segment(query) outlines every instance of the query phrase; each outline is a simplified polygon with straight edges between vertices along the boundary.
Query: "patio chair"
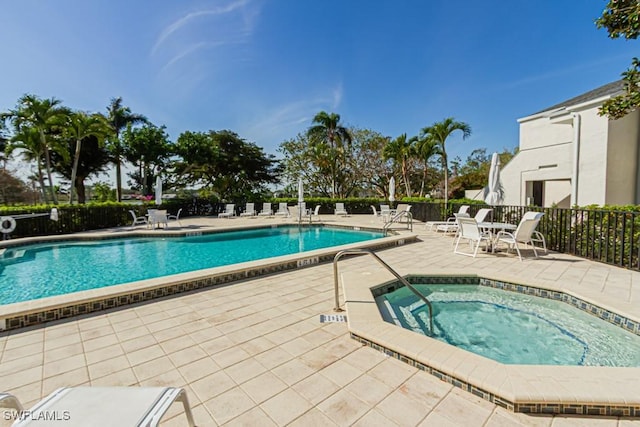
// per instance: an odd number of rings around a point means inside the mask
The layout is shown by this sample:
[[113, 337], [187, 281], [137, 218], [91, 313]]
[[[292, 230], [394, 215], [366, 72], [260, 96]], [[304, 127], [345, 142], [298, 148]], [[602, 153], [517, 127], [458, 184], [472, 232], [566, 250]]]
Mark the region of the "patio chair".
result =
[[[546, 241], [544, 235], [536, 229], [533, 233], [531, 240], [533, 243], [531, 244], [541, 243], [545, 254], [549, 252], [546, 245]], [[542, 216], [544, 216], [543, 212], [528, 211], [523, 215], [523, 219], [536, 219], [541, 220]]]
[[389, 219], [391, 215], [391, 210], [390, 206], [385, 204], [381, 204], [380, 207], [380, 216], [382, 221], [386, 223]]
[[320, 220], [319, 211], [321, 206], [320, 205], [316, 205], [314, 209], [314, 211], [310, 211], [309, 214], [309, 219], [311, 223], [314, 219], [315, 216], [319, 222]]
[[344, 203], [340, 202], [339, 202], [335, 204], [335, 207], [334, 214], [337, 215], [347, 216], [348, 214], [344, 206]]
[[183, 208], [180, 208], [175, 215], [168, 214], [167, 216], [167, 220], [170, 221], [177, 221], [180, 227], [181, 226], [180, 217]]
[[457, 227], [456, 223], [456, 219], [457, 215], [464, 214], [468, 215], [469, 205], [461, 205], [457, 213], [454, 213], [452, 217], [448, 217], [446, 221], [429, 221], [425, 222], [425, 228], [432, 231], [434, 227], [441, 225], [453, 225]]
[[493, 210], [494, 209], [488, 208], [481, 208], [483, 209], [479, 209], [474, 217], [477, 223], [485, 222], [487, 221], [487, 217], [492, 216]]
[[262, 209], [258, 215], [259, 216], [273, 216], [273, 212], [272, 210], [271, 203], [269, 202], [264, 202], [262, 208]]
[[470, 215], [465, 212], [463, 213], [454, 213], [454, 216], [450, 218], [445, 222], [441, 222], [436, 225], [436, 232], [442, 231], [445, 235], [448, 233], [454, 233], [454, 238], [459, 228], [457, 220], [459, 218], [470, 218]]
[[523, 218], [514, 232], [500, 231], [497, 233], [494, 246], [494, 250], [501, 242], [506, 243], [508, 247], [507, 252], [512, 248], [515, 248], [521, 262], [522, 260], [522, 256], [519, 248], [519, 244], [531, 245], [536, 259], [538, 256], [536, 248], [532, 240], [533, 233], [538, 224], [540, 219], [531, 219]]
[[257, 215], [257, 213], [254, 207], [254, 203], [246, 203], [245, 210], [239, 215], [242, 217], [247, 216], [252, 217]]
[[[181, 388], [169, 387], [64, 387], [56, 390], [47, 397], [36, 404], [29, 411], [25, 411], [17, 398], [8, 393], [0, 393], [0, 407], [12, 409], [13, 411], [5, 411], [5, 421], [8, 414], [14, 414], [16, 419], [12, 426], [17, 427], [62, 425], [66, 427], [81, 426], [106, 427], [111, 426], [158, 426], [161, 419], [174, 402], [178, 401], [182, 403], [189, 427], [196, 427], [185, 390]], [[50, 417], [54, 414], [58, 417], [54, 420]]]
[[[459, 228], [457, 239], [454, 249], [454, 253], [469, 256], [476, 257], [479, 248], [482, 241], [485, 241], [485, 248], [487, 251], [492, 240], [492, 236], [490, 232], [481, 230], [478, 226], [477, 221], [473, 218], [458, 216], [457, 220]], [[462, 239], [466, 239], [471, 247], [472, 253], [459, 251], [459, 244]]]
[[221, 213], [218, 214], [218, 218], [230, 218], [235, 216], [235, 204], [226, 204], [225, 207], [225, 211]]
[[281, 202], [280, 204], [279, 202], [278, 211], [273, 215], [278, 216], [282, 216], [286, 218], [290, 216], [290, 213], [286, 202]]
[[142, 216], [138, 217], [135, 212], [136, 211], [130, 210], [129, 211], [133, 219], [133, 222], [132, 226], [143, 224], [147, 225], [148, 223], [148, 221], [146, 217]]

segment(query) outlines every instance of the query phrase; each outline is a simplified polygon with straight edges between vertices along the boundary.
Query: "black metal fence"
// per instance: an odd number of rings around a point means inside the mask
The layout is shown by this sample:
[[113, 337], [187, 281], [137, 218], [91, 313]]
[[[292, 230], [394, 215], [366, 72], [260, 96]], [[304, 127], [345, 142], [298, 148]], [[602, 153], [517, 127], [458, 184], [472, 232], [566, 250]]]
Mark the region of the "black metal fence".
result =
[[[494, 206], [493, 211], [493, 221], [518, 224], [525, 212], [532, 210], [545, 213], [536, 229], [545, 236], [547, 247], [551, 250], [626, 268], [640, 271], [640, 211], [622, 211], [598, 209], [578, 209], [544, 208], [517, 206]], [[412, 209], [415, 218], [422, 221], [435, 220], [442, 220], [458, 210], [460, 204], [451, 204], [446, 213], [442, 204], [416, 204]], [[488, 206], [472, 204], [469, 210], [472, 217], [479, 208]]]
[[[495, 206], [493, 210], [492, 220], [517, 224], [526, 211], [533, 210], [545, 213], [537, 229], [544, 235], [549, 249], [555, 251], [575, 255], [580, 257], [635, 270], [640, 270], [640, 211], [630, 211], [547, 208], [537, 208], [518, 206]], [[10, 234], [11, 238], [70, 233], [130, 225], [133, 221], [129, 210], [133, 210], [138, 216], [145, 214], [150, 205], [127, 205], [118, 204], [111, 206], [107, 205], [59, 206], [59, 221], [51, 221], [47, 215], [22, 218], [18, 220], [16, 229]], [[160, 207], [173, 215], [182, 207], [181, 217], [215, 215], [224, 210], [224, 204], [210, 202], [204, 199], [170, 201]], [[459, 209], [460, 204], [455, 203], [449, 204], [446, 211], [442, 203], [419, 203], [411, 202], [413, 218], [421, 221], [440, 220], [446, 219]], [[363, 214], [372, 212], [369, 206], [360, 201], [352, 205], [345, 201], [345, 206], [350, 213]], [[44, 209], [27, 211], [23, 208], [14, 210], [3, 210], [0, 216], [23, 215], [27, 213], [48, 214], [49, 210]], [[321, 213], [325, 214], [333, 212], [331, 203], [321, 203]], [[486, 206], [473, 204], [470, 208], [470, 214], [474, 215], [477, 210]], [[239, 213], [244, 204], [237, 204], [236, 207]]]

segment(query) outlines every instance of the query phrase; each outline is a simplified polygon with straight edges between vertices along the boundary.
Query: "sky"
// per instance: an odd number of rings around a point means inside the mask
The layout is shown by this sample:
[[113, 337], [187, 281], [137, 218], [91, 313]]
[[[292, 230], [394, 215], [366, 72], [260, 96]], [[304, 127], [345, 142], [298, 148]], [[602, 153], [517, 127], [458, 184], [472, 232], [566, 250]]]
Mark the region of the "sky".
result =
[[277, 157], [279, 144], [307, 130], [315, 114], [323, 110], [340, 114], [343, 125], [371, 129], [393, 138], [402, 134], [417, 135], [421, 129], [449, 116], [469, 124], [473, 133], [465, 140], [455, 133], [447, 143], [448, 157], [465, 159], [474, 149], [486, 148], [489, 153], [518, 146], [518, 119], [617, 79], [639, 53], [640, 41], [610, 40], [605, 29], [597, 29], [594, 23], [606, 5], [606, 0], [485, 0], [434, 1], [430, 0], [126, 0], [2, 0], [0, 32], [0, 112], [14, 108], [19, 97], [26, 93], [63, 100], [63, 105], [77, 110], [105, 112], [111, 99], [118, 96], [135, 113], [146, 115], [153, 124], [165, 126], [172, 142], [184, 131], [231, 130]]

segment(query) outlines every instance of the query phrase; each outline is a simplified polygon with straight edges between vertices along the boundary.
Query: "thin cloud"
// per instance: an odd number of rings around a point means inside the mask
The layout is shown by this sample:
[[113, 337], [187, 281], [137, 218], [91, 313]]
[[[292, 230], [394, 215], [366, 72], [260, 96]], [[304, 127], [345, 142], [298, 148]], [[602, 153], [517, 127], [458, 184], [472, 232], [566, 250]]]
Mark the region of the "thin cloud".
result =
[[628, 58], [628, 55], [618, 55], [618, 56], [607, 58], [597, 61], [575, 65], [575, 66], [555, 70], [545, 73], [528, 77], [501, 85], [501, 88], [509, 89], [540, 81], [548, 80], [557, 77], [582, 71], [602, 65], [625, 58]]
[[220, 42], [212, 42], [214, 43], [206, 42], [201, 42], [190, 46], [179, 53], [172, 58], [162, 67], [162, 71], [166, 70], [169, 67], [180, 60], [189, 55], [199, 50], [208, 48], [212, 48], [224, 44]]
[[171, 35], [182, 28], [195, 19], [205, 16], [213, 16], [227, 14], [245, 6], [247, 4], [247, 0], [239, 0], [224, 7], [208, 10], [197, 11], [188, 14], [174, 22], [162, 30], [151, 51], [152, 56], [156, 52], [160, 45]]

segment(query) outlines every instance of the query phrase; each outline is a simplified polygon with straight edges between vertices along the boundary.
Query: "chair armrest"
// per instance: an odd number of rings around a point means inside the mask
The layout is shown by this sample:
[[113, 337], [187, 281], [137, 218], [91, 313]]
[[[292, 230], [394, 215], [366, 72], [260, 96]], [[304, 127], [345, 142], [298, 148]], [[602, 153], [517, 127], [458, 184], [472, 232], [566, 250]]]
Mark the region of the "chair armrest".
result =
[[14, 396], [8, 393], [0, 393], [0, 408], [7, 408], [14, 409], [19, 412], [24, 410], [18, 399]]

